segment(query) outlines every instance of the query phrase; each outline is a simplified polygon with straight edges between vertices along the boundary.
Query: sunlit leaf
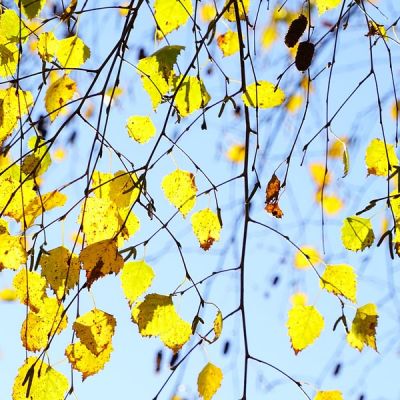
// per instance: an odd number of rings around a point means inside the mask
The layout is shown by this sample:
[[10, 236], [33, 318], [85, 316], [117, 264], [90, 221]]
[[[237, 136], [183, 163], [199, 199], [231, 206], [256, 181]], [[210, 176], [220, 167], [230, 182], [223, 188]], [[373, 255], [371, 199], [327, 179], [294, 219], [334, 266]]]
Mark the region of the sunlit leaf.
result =
[[364, 218], [355, 216], [351, 216], [344, 219], [341, 231], [341, 237], [343, 245], [346, 249], [354, 251], [363, 250], [366, 248], [371, 246], [375, 238], [371, 222], [369, 219]]
[[[51, 367], [40, 359], [39, 360], [35, 357], [29, 357], [18, 371], [18, 373], [14, 381], [12, 396], [12, 400], [24, 400], [28, 399], [33, 400], [63, 400], [69, 387], [68, 379], [62, 374]], [[29, 396], [28, 393], [28, 386], [29, 388]]]
[[347, 340], [351, 346], [361, 351], [362, 351], [365, 345], [370, 347], [377, 351], [376, 340], [376, 330], [378, 322], [378, 313], [377, 308], [375, 304], [369, 303], [357, 309], [357, 311], [352, 323], [352, 326], [350, 332], [347, 336]]
[[154, 110], [160, 103], [164, 101], [164, 97], [169, 91], [172, 85], [172, 81], [175, 75], [173, 68], [179, 54], [185, 48], [182, 46], [165, 46], [150, 56], [140, 60], [137, 65], [137, 70], [141, 77], [143, 86], [146, 91], [149, 94], [152, 104]]
[[12, 43], [3, 43], [2, 44], [0, 40], [0, 77], [8, 77], [12, 75], [16, 72], [18, 63], [18, 48], [16, 44], [11, 42]]
[[319, 15], [320, 15], [331, 9], [335, 8], [340, 4], [342, 3], [342, 0], [315, 0], [318, 9]]
[[208, 250], [212, 246], [214, 242], [219, 240], [220, 236], [221, 226], [218, 216], [211, 209], [207, 208], [193, 214], [191, 218], [192, 228], [195, 235], [200, 243], [200, 247], [204, 250]]
[[182, 319], [176, 312], [171, 296], [155, 294], [147, 294], [143, 302], [138, 303], [132, 310], [132, 318], [139, 328], [139, 333], [143, 336], [159, 336], [162, 342], [169, 348], [175, 352], [179, 351], [185, 343], [189, 340], [192, 333], [192, 329], [190, 324]]
[[315, 398], [314, 396], [314, 400], [344, 400], [341, 392], [337, 390], [332, 390], [334, 391], [319, 391], [317, 392]]
[[56, 37], [53, 32], [44, 32], [39, 35], [37, 46], [37, 50], [40, 57], [45, 61], [51, 62], [55, 58], [59, 43], [58, 39]]
[[77, 86], [75, 81], [71, 79], [68, 75], [65, 75], [50, 85], [46, 92], [45, 99], [45, 104], [46, 110], [49, 114], [52, 122], [65, 108], [65, 105], [71, 100], [74, 95], [76, 91]]
[[290, 300], [290, 304], [291, 302], [292, 306], [306, 306], [308, 301], [308, 297], [305, 293], [301, 292], [298, 292], [291, 295]]
[[202, 80], [194, 76], [187, 76], [183, 78], [182, 76], [179, 76], [174, 79], [174, 86], [175, 90], [177, 90], [175, 98], [175, 104], [178, 111], [181, 117], [185, 117], [198, 110], [205, 107], [209, 103], [210, 97], [206, 89]]
[[325, 174], [325, 165], [321, 163], [317, 162], [315, 163], [311, 163], [309, 167], [312, 178], [315, 184], [319, 187], [325, 186], [330, 184], [332, 179], [331, 174], [327, 170]]
[[57, 58], [60, 65], [64, 68], [78, 68], [82, 66], [87, 60], [90, 56], [90, 50], [81, 39], [77, 36], [73, 36], [58, 41], [58, 45], [56, 48], [55, 54]]
[[203, 22], [209, 22], [213, 20], [216, 15], [217, 11], [214, 4], [210, 3], [205, 3], [207, 4], [202, 4], [199, 11], [200, 17]]
[[184, 217], [188, 214], [195, 204], [196, 200], [197, 187], [196, 187], [194, 175], [187, 171], [178, 169], [163, 177], [161, 186], [167, 199], [179, 210]]
[[43, 299], [43, 303], [37, 313], [29, 311], [25, 320], [22, 325], [20, 334], [22, 343], [27, 350], [32, 351], [38, 351], [46, 347], [50, 338], [52, 335], [61, 333], [67, 327], [67, 317], [64, 313], [64, 308], [61, 302], [61, 305], [56, 298], [49, 298], [47, 297]]
[[132, 116], [128, 118], [126, 127], [130, 136], [139, 143], [145, 143], [149, 141], [156, 133], [156, 128], [153, 123], [149, 116]]
[[217, 44], [225, 57], [230, 56], [238, 52], [240, 47], [238, 35], [238, 33], [234, 31], [228, 30], [226, 33], [222, 34], [217, 37]]
[[28, 179], [32, 179], [37, 177], [45, 173], [48, 169], [51, 164], [51, 158], [44, 140], [39, 138], [33, 135], [28, 142], [28, 148], [33, 151], [26, 155], [21, 166], [22, 172], [26, 175]]
[[12, 288], [5, 288], [0, 290], [0, 301], [9, 302], [11, 302], [17, 300], [18, 298], [16, 290]]
[[93, 375], [97, 373], [103, 369], [105, 364], [109, 361], [113, 348], [111, 344], [108, 346], [101, 352], [97, 355], [93, 354], [85, 345], [79, 341], [75, 343], [68, 345], [65, 351], [65, 354], [74, 369], [82, 373], [82, 380], [84, 380], [89, 376]]
[[26, 25], [24, 21], [20, 19], [18, 14], [14, 10], [10, 9], [3, 9], [0, 18], [0, 42], [9, 43], [13, 43], [18, 44], [20, 41], [25, 42], [30, 32]]
[[275, 42], [278, 38], [279, 37], [277, 29], [276, 24], [272, 24], [267, 26], [264, 30], [262, 34], [261, 41], [262, 47], [265, 49], [269, 49]]
[[223, 319], [222, 314], [220, 310], [218, 310], [217, 313], [216, 317], [215, 317], [213, 325], [214, 335], [214, 340], [212, 341], [216, 341], [220, 336], [222, 332], [223, 326]]
[[115, 241], [111, 239], [112, 240], [105, 240], [94, 243], [86, 247], [80, 252], [79, 259], [82, 264], [82, 268], [88, 272], [86, 274], [89, 288], [95, 280], [112, 273], [117, 274], [123, 266], [124, 262], [122, 257], [118, 252], [117, 246]]
[[289, 112], [294, 114], [295, 113], [298, 111], [303, 103], [303, 96], [298, 94], [290, 97], [289, 98], [286, 104], [286, 107]]
[[327, 215], [332, 216], [336, 215], [338, 213], [343, 209], [344, 205], [342, 200], [337, 196], [333, 194], [330, 194], [324, 193], [323, 199], [323, 203], [322, 200], [322, 190], [318, 190], [315, 195], [315, 199], [318, 204], [322, 204], [324, 210]]
[[198, 392], [201, 398], [205, 400], [211, 400], [222, 384], [223, 376], [222, 370], [218, 367], [211, 363], [207, 363], [198, 376], [197, 382], [198, 388]]
[[26, 269], [21, 269], [15, 276], [13, 280], [13, 287], [15, 288], [17, 297], [21, 303], [29, 306], [32, 311], [37, 312], [42, 307], [44, 299], [47, 297], [46, 292], [47, 281], [38, 273], [34, 271], [29, 271]]
[[39, 15], [46, 3], [46, 0], [14, 0], [17, 5], [21, 4], [21, 9], [24, 15], [30, 19], [37, 17]]
[[242, 95], [242, 97], [244, 104], [250, 107], [267, 108], [271, 108], [276, 107], [282, 104], [285, 99], [285, 95], [282, 89], [276, 88], [272, 83], [265, 81], [258, 81], [257, 83], [253, 83], [247, 86], [245, 91]]
[[233, 163], [240, 163], [244, 161], [245, 155], [245, 146], [241, 144], [234, 144], [229, 147], [229, 148], [226, 153], [226, 157]]
[[371, 174], [381, 176], [387, 176], [389, 172], [389, 168], [388, 163], [389, 163], [391, 167], [399, 165], [399, 161], [395, 152], [394, 145], [390, 144], [386, 144], [379, 139], [373, 139], [369, 144], [366, 151], [365, 160], [366, 165], [368, 170], [368, 174]]
[[0, 271], [5, 268], [13, 270], [17, 270], [21, 265], [26, 263], [27, 256], [24, 244], [24, 237], [10, 235], [7, 231], [6, 233], [0, 234]]
[[277, 218], [282, 218], [283, 213], [279, 205], [279, 193], [281, 188], [281, 184], [279, 178], [274, 174], [273, 174], [267, 185], [266, 191], [265, 210], [272, 215]]
[[[245, 20], [248, 13], [249, 12], [250, 0], [241, 0], [236, 3], [238, 4], [239, 18], [241, 20]], [[231, 2], [230, 6], [228, 7], [223, 16], [229, 21], [233, 21], [232, 22], [236, 21], [236, 15], [235, 11], [234, 2]], [[224, 8], [227, 5], [230, 0], [225, 0]]]
[[[322, 259], [320, 254], [317, 249], [311, 246], [303, 246], [295, 253], [294, 260], [294, 266], [299, 269], [304, 269], [311, 268], [311, 264], [315, 266], [316, 265], [320, 263]], [[306, 253], [307, 257], [305, 255]]]
[[325, 289], [329, 292], [346, 297], [353, 302], [356, 302], [357, 282], [357, 276], [354, 270], [350, 265], [344, 264], [338, 264], [336, 265], [327, 265], [327, 266], [320, 280], [320, 287]]
[[121, 277], [121, 281], [123, 292], [129, 303], [131, 305], [150, 287], [153, 280], [155, 276], [153, 269], [143, 260], [139, 261], [125, 263], [122, 270]]
[[155, 0], [154, 7], [155, 17], [157, 24], [157, 29], [156, 36], [158, 40], [162, 40], [166, 35], [184, 25], [192, 14], [193, 10], [192, 0]]
[[287, 323], [288, 333], [290, 337], [293, 350], [297, 354], [310, 345], [319, 337], [324, 326], [324, 319], [317, 309], [313, 306], [299, 305], [295, 305], [289, 310]]
[[80, 264], [77, 256], [71, 254], [67, 248], [61, 246], [42, 254], [40, 260], [40, 264], [42, 268], [42, 275], [53, 290], [58, 299], [62, 299], [64, 295], [68, 294], [69, 290], [77, 285], [79, 278]]
[[87, 347], [93, 354], [97, 356], [111, 346], [111, 341], [115, 331], [116, 321], [114, 316], [103, 311], [95, 308], [76, 319], [73, 325], [73, 329], [83, 345]]

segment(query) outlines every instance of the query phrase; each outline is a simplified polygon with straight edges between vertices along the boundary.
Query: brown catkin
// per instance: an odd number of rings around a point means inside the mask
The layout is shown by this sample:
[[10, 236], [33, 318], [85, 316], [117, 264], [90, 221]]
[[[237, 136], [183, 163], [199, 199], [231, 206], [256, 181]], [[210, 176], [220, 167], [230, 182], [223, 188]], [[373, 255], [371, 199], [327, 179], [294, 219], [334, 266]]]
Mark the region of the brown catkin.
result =
[[296, 68], [300, 71], [306, 71], [309, 67], [311, 64], [312, 59], [314, 54], [315, 45], [312, 43], [308, 41], [304, 41], [304, 42], [299, 43], [296, 55], [295, 62]]
[[284, 40], [286, 45], [290, 48], [294, 47], [304, 32], [307, 26], [308, 22], [307, 18], [302, 14], [299, 17], [292, 21], [290, 25], [287, 33]]

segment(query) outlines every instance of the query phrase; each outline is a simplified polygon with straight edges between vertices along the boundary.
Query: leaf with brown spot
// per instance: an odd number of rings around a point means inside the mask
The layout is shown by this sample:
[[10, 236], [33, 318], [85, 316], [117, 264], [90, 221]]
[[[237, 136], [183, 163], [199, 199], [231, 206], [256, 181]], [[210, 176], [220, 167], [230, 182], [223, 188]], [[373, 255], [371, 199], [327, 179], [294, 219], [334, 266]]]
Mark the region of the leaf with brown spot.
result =
[[278, 201], [279, 193], [281, 186], [280, 180], [278, 178], [274, 173], [267, 185], [266, 194], [266, 202], [265, 210], [272, 215], [277, 218], [282, 218], [283, 213], [279, 206]]

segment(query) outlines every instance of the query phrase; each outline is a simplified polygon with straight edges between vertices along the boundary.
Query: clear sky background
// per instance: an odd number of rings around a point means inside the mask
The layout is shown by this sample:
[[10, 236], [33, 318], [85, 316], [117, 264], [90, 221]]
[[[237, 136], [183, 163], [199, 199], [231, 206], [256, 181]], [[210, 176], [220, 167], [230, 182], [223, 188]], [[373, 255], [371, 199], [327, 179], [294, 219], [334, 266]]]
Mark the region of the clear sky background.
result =
[[[245, 301], [250, 354], [275, 366], [301, 382], [312, 399], [316, 390], [342, 390], [345, 400], [400, 400], [399, 366], [400, 285], [398, 258], [390, 259], [386, 242], [379, 248], [374, 245], [363, 253], [351, 253], [343, 248], [340, 238], [342, 219], [364, 208], [371, 199], [387, 195], [386, 179], [367, 175], [364, 159], [365, 149], [372, 138], [382, 138], [375, 85], [372, 75], [356, 92], [333, 121], [329, 138], [333, 142], [335, 136], [349, 138], [350, 172], [344, 179], [341, 159], [327, 161], [333, 182], [325, 190], [343, 200], [343, 208], [334, 216], [325, 215], [325, 254], [322, 245], [321, 208], [315, 201], [316, 186], [310, 174], [310, 163], [325, 163], [326, 131], [321, 132], [304, 153], [302, 148], [325, 124], [327, 87], [335, 36], [331, 33], [318, 47], [310, 71], [313, 81], [308, 112], [291, 160], [287, 186], [279, 201], [285, 216], [280, 221], [264, 212], [265, 188], [274, 171], [282, 179], [286, 170], [285, 161], [302, 120], [304, 105], [295, 113], [289, 113], [286, 107], [259, 111], [251, 110], [252, 126], [257, 129], [260, 147], [256, 164], [262, 188], [254, 195], [251, 217], [289, 236], [297, 246], [312, 245], [322, 254], [326, 263], [347, 263], [354, 266], [359, 276], [357, 306], [372, 302], [377, 304], [379, 312], [377, 339], [378, 353], [367, 347], [361, 354], [347, 344], [343, 326], [332, 329], [341, 312], [340, 304], [335, 297], [320, 289], [318, 277], [312, 269], [298, 270], [292, 265], [296, 248], [270, 230], [251, 223], [246, 258]], [[73, 372], [76, 399], [153, 399], [170, 374], [169, 363], [172, 353], [157, 339], [142, 338], [130, 318], [130, 311], [121, 288], [119, 276], [108, 276], [93, 284], [91, 291], [80, 296], [79, 313], [83, 314], [94, 306], [116, 316], [117, 324], [111, 359], [102, 371], [81, 383], [80, 373]], [[236, 115], [230, 102], [220, 116], [220, 105], [213, 107], [206, 114], [207, 130], [202, 130], [199, 111], [177, 123], [176, 115], [169, 118], [166, 133], [172, 139], [184, 133], [178, 144], [186, 153], [175, 147], [170, 155], [164, 155], [147, 176], [147, 189], [154, 199], [158, 217], [166, 222], [175, 212], [160, 188], [161, 178], [178, 167], [193, 172], [200, 192], [210, 189], [210, 183], [194, 165], [198, 164], [215, 185], [240, 174], [243, 165], [230, 163], [225, 154], [231, 145], [244, 143], [245, 127], [242, 115]], [[128, 135], [124, 125], [130, 115], [149, 115], [160, 133], [169, 105], [164, 103], [154, 112], [134, 66], [141, 48], [149, 55], [168, 43], [154, 41], [154, 23], [149, 7], [144, 3], [131, 36], [120, 80], [123, 93], [112, 105], [105, 137], [138, 168], [147, 160], [156, 139], [144, 145], [137, 144]], [[217, 195], [224, 223], [220, 240], [207, 252], [201, 251], [191, 229], [189, 217], [175, 216], [169, 226], [181, 247], [191, 275], [196, 282], [219, 270], [237, 267], [239, 263], [243, 223], [243, 180], [236, 180], [219, 188]], [[188, 400], [197, 399], [197, 375], [208, 361], [223, 369], [224, 381], [214, 399], [239, 399], [242, 393], [243, 371], [243, 337], [239, 313], [225, 321], [221, 338], [212, 345], [204, 344], [196, 348], [176, 372], [158, 397], [168, 400], [175, 394]], [[369, 38], [365, 18], [359, 7], [354, 6], [346, 30], [340, 29], [329, 97], [329, 115], [334, 114], [370, 70]], [[259, 6], [257, 25], [248, 37], [257, 78], [273, 82], [294, 61], [282, 41], [288, 25], [278, 24], [280, 36], [268, 50], [260, 45], [264, 28], [269, 27], [272, 11], [282, 3], [252, 0], [249, 18], [253, 23]], [[66, 158], [44, 175], [43, 192], [57, 188], [79, 176], [85, 168], [94, 135], [94, 131], [78, 119], [66, 127], [54, 147], [65, 149]], [[14, 378], [25, 357], [19, 331], [27, 309], [20, 304], [0, 302], [0, 313], [3, 322], [0, 331], [0, 399], [9, 399]], [[145, 246], [137, 246], [137, 259], [146, 259], [157, 275], [148, 293], [171, 294], [184, 279], [185, 275], [178, 249], [164, 228]], [[91, 49], [92, 55], [85, 68], [96, 68], [101, 64], [120, 35], [124, 20], [117, 8], [90, 12], [79, 17], [78, 34]], [[291, 295], [299, 291], [307, 293], [309, 304], [314, 304], [325, 317], [325, 328], [316, 343], [295, 356], [285, 326]], [[240, 89], [239, 54], [224, 58], [214, 42], [207, 48], [215, 61], [211, 64], [204, 49], [199, 56], [199, 72], [211, 97], [210, 106], [225, 96], [225, 82], [219, 68], [230, 78], [228, 94]], [[249, 362], [248, 399], [291, 400], [306, 399], [298, 387], [273, 368]], [[388, 143], [395, 143], [395, 124], [390, 112], [394, 99], [387, 49], [381, 38], [373, 49], [373, 57], [382, 105], [382, 118]], [[206, 300], [216, 304], [225, 316], [239, 305], [239, 272], [221, 273], [198, 286]], [[68, 312], [69, 328], [57, 337], [48, 353], [50, 364], [70, 378], [72, 372], [63, 352], [72, 339], [71, 326], [78, 310], [75, 303]], [[47, 230], [47, 250], [62, 245], [72, 248], [72, 235], [77, 229], [78, 206], [62, 224], [55, 224]], [[196, 50], [190, 24], [168, 36], [169, 43], [186, 46], [178, 60], [179, 71], [185, 71]], [[391, 25], [400, 14], [400, 5], [397, 0], [387, 0], [365, 5], [371, 17], [384, 26]], [[145, 210], [136, 205], [134, 210], [141, 222], [140, 231], [123, 246], [141, 244], [161, 226], [156, 219], [150, 220]], [[198, 308], [198, 298], [193, 289], [173, 298], [177, 311], [190, 323]], [[320, 17], [315, 9], [312, 13], [312, 41], [317, 42], [338, 18], [340, 7]], [[298, 84], [304, 75], [292, 66], [279, 83], [288, 96], [305, 93]], [[388, 213], [384, 201], [368, 213], [378, 237]], [[105, 172], [114, 172], [123, 168], [111, 151], [106, 150], [96, 169]], [[388, 40], [396, 87], [400, 70], [400, 46], [393, 40]], [[66, 189], [69, 207], [82, 197], [85, 181], [80, 181]], [[75, 71], [70, 75], [77, 81], [80, 94], [84, 94], [93, 74]], [[22, 75], [41, 70], [40, 62], [29, 61], [31, 55], [25, 46]], [[199, 196], [194, 211], [209, 207], [216, 210], [213, 194]], [[205, 307], [203, 334], [212, 327], [215, 307]], [[35, 91], [42, 80], [39, 75], [23, 82], [22, 89]], [[0, 288], [10, 287], [14, 273], [3, 270], [0, 275]], [[89, 1], [86, 8], [119, 5], [116, 1]], [[61, 37], [65, 29], [58, 21], [44, 26]], [[345, 311], [349, 323], [355, 314], [356, 306], [346, 302]], [[163, 139], [154, 160], [171, 147], [171, 142]], [[179, 354], [182, 358], [200, 338], [195, 335]], [[223, 33], [234, 24], [221, 20], [217, 26], [217, 34]], [[50, 137], [64, 121], [62, 116], [48, 127]], [[155, 373], [156, 354], [161, 349], [163, 354], [160, 373]], [[284, 7], [297, 12], [302, 2], [291, 0]], [[93, 99], [94, 112], [91, 122], [95, 124], [99, 109], [99, 99]], [[44, 112], [39, 102], [32, 112], [34, 121]], [[45, 218], [50, 221], [63, 213], [56, 209]], [[257, 138], [252, 135], [251, 154], [253, 158]], [[248, 83], [254, 82], [248, 58]], [[67, 140], [74, 131], [77, 135], [73, 145]], [[198, 19], [203, 33], [208, 25]], [[239, 95], [234, 101], [243, 108]], [[99, 84], [104, 84], [107, 67]], [[51, 15], [49, 6], [42, 16]], [[218, 9], [222, 9], [223, 1], [217, 1]], [[387, 35], [397, 40], [391, 29]], [[230, 350], [223, 354], [227, 342]]]

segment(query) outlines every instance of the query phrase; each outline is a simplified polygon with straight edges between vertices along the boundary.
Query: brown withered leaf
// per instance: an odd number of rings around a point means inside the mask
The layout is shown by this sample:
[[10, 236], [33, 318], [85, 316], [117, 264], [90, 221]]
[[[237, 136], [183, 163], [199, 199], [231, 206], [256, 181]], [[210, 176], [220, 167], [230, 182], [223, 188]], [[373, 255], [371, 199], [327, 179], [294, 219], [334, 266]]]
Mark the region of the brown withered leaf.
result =
[[282, 218], [283, 213], [279, 206], [278, 201], [279, 193], [281, 186], [280, 180], [278, 178], [274, 173], [267, 185], [266, 192], [266, 202], [265, 210], [272, 215], [277, 218]]

